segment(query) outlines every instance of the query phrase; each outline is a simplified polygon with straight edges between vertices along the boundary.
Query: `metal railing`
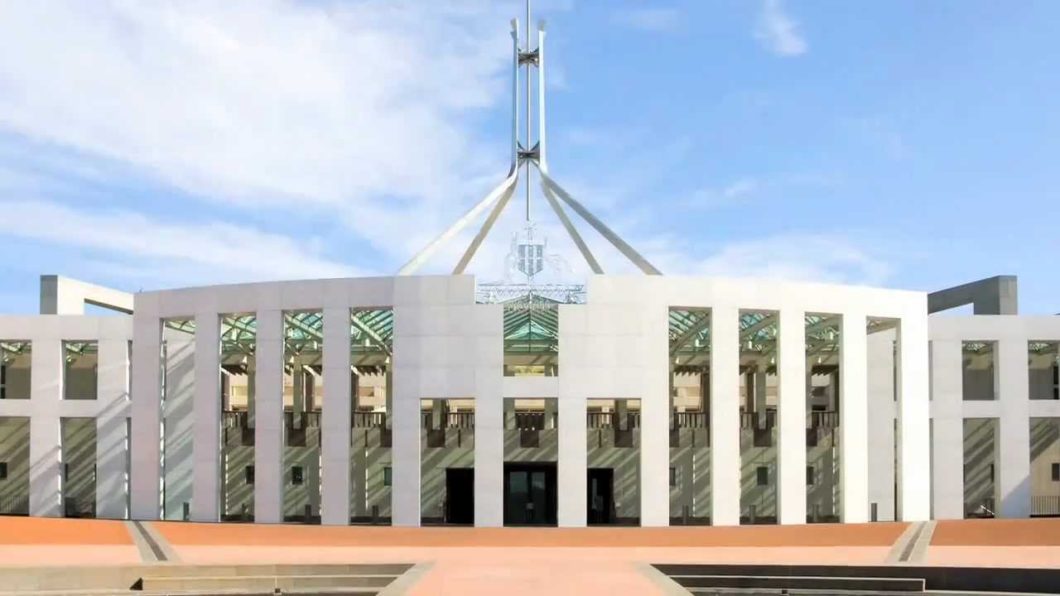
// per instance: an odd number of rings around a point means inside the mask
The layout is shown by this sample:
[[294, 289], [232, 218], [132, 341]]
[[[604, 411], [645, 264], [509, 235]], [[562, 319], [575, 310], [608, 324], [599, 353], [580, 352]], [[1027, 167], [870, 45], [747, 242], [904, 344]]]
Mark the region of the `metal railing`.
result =
[[[449, 412], [443, 415], [443, 428], [473, 429], [475, 424], [475, 412]], [[423, 412], [421, 416], [421, 427], [427, 429], [435, 429], [434, 416], [433, 412]]]
[[1042, 495], [1038, 496], [1032, 496], [1031, 501], [1031, 516], [1060, 516], [1060, 495]]
[[316, 428], [320, 428], [320, 418], [321, 412], [317, 411], [310, 411], [301, 413], [300, 420], [295, 416], [296, 412], [284, 411], [284, 423], [288, 429], [295, 429]]
[[387, 412], [359, 412], [355, 411], [353, 414], [353, 427], [358, 428], [365, 428], [382, 427], [386, 426]]
[[709, 415], [704, 412], [676, 412], [673, 414], [674, 420], [674, 428], [709, 428]]
[[[618, 427], [619, 418], [616, 412], [587, 412], [587, 427], [591, 429], [610, 428]], [[626, 429], [640, 428], [640, 412], [626, 412]]]
[[763, 412], [740, 412], [741, 429], [751, 429], [755, 428], [762, 429], [774, 428], [776, 425], [776, 420], [777, 414], [775, 409], [769, 409]]
[[544, 412], [531, 412], [514, 412], [514, 430], [544, 430], [549, 427], [549, 422], [551, 422], [551, 428], [557, 428], [558, 418], [558, 414], [555, 412], [548, 413]]
[[811, 411], [809, 415], [808, 428], [818, 428], [831, 429], [838, 428], [840, 421], [839, 412], [828, 410], [830, 411]]

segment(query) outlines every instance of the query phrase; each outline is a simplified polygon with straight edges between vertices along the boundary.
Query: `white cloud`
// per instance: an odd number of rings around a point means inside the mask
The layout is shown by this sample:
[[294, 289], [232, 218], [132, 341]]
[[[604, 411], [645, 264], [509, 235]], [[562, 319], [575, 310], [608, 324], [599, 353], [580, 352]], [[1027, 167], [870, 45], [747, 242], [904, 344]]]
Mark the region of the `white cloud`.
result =
[[612, 22], [627, 27], [644, 31], [657, 32], [671, 31], [680, 26], [681, 22], [681, 14], [677, 9], [669, 8], [653, 7], [655, 8], [645, 8], [629, 9], [617, 11], [612, 14]]
[[705, 188], [693, 193], [692, 197], [682, 203], [683, 205], [692, 208], [717, 208], [738, 203], [746, 199], [760, 190], [761, 184], [757, 179], [748, 177], [738, 179], [720, 188]]
[[762, 8], [759, 14], [754, 33], [755, 38], [770, 51], [780, 56], [797, 56], [803, 54], [808, 50], [808, 46], [799, 29], [799, 24], [791, 17], [785, 11], [781, 0], [763, 0]]
[[215, 221], [179, 223], [164, 222], [126, 211], [89, 212], [46, 201], [16, 201], [0, 201], [0, 210], [8, 220], [19, 224], [5, 227], [0, 235], [52, 243], [79, 249], [85, 262], [99, 270], [99, 255], [103, 255], [104, 268], [119, 277], [135, 281], [175, 279], [240, 281], [340, 277], [361, 273], [349, 266], [320, 257], [312, 248], [312, 238], [304, 238], [297, 242], [290, 238], [250, 228]]
[[710, 257], [693, 263], [684, 273], [733, 277], [746, 277], [875, 285], [883, 284], [892, 273], [891, 266], [885, 261], [871, 254], [849, 238], [839, 235], [804, 233], [792, 233], [727, 244]]
[[437, 201], [482, 165], [462, 119], [501, 98], [508, 88], [502, 81], [508, 58], [507, 6], [410, 0], [366, 0], [355, 3], [244, 0], [162, 3], [114, 0], [95, 2], [8, 2], [0, 4], [0, 128], [90, 155], [128, 163], [176, 187], [216, 199], [288, 207], [290, 202], [351, 208], [370, 197], [394, 196]]

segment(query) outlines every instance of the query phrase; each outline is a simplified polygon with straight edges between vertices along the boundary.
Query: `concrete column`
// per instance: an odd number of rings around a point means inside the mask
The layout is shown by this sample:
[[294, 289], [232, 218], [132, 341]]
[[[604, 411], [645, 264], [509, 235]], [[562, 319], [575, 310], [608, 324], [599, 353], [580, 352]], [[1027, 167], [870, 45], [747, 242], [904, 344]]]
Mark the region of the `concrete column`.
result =
[[615, 418], [614, 423], [615, 428], [622, 430], [626, 430], [628, 427], [627, 423], [628, 415], [628, 401], [625, 399], [616, 399], [615, 402], [614, 414]]
[[997, 467], [998, 473], [999, 515], [1005, 518], [1024, 518], [1030, 516], [1031, 496], [1030, 477], [1029, 382], [1027, 341], [1022, 339], [1003, 340], [998, 342], [998, 379], [1001, 413], [998, 425], [1000, 436]]
[[256, 373], [255, 482], [254, 487], [255, 523], [279, 523], [283, 521], [283, 489], [285, 474], [283, 467], [284, 438], [283, 415], [283, 314], [280, 310], [257, 311], [256, 362]]
[[[322, 523], [326, 525], [347, 525], [350, 519], [351, 447], [351, 424], [352, 416], [351, 389], [357, 378], [351, 373], [350, 338], [350, 309], [344, 308], [326, 308], [323, 314], [324, 320], [323, 363], [324, 400], [321, 418], [321, 461], [323, 482], [321, 492]], [[359, 497], [357, 515], [364, 515], [363, 468], [358, 468], [361, 472], [360, 491], [353, 491]]]
[[711, 439], [711, 474], [712, 524], [716, 526], [740, 525], [741, 470], [739, 399], [739, 314], [737, 308], [729, 306], [715, 306], [711, 313], [711, 417], [710, 421]]
[[899, 479], [898, 502], [899, 516], [902, 521], [927, 521], [930, 516], [930, 466], [925, 460], [930, 452], [928, 348], [927, 314], [916, 313], [903, 316], [900, 321], [898, 355], [898, 453]]
[[127, 445], [129, 385], [129, 342], [125, 339], [100, 339], [99, 346], [98, 388], [99, 411], [97, 416], [96, 481], [96, 518], [123, 519], [127, 517], [127, 505], [128, 489], [127, 482], [129, 455]]
[[872, 472], [869, 477], [869, 516], [872, 521], [872, 503], [877, 505], [877, 521], [891, 521], [895, 520], [895, 418], [895, 398], [894, 343], [896, 331], [892, 329], [873, 333], [867, 337], [868, 359], [868, 414], [873, 423], [869, 425], [869, 468]]
[[664, 527], [670, 524], [670, 501], [669, 474], [670, 462], [669, 425], [671, 418], [670, 392], [671, 380], [669, 362], [668, 309], [654, 308], [644, 314], [645, 337], [640, 359], [645, 365], [642, 371], [643, 387], [640, 405], [640, 511], [641, 525], [645, 527]]
[[561, 395], [558, 404], [560, 425], [562, 429], [558, 434], [558, 495], [558, 524], [562, 527], [583, 527], [587, 525], [587, 504], [586, 500], [587, 464], [587, 399], [579, 395]]
[[292, 415], [294, 428], [304, 428], [304, 415], [306, 404], [306, 400], [305, 395], [307, 383], [306, 374], [302, 367], [302, 363], [300, 359], [296, 357], [293, 367], [292, 379], [293, 383], [292, 406]]
[[131, 439], [131, 496], [131, 518], [137, 520], [158, 520], [161, 510], [161, 469], [160, 465], [161, 405], [160, 351], [161, 337], [161, 323], [158, 318], [148, 315], [139, 314], [134, 316], [133, 335], [131, 414], [133, 431]]
[[779, 396], [777, 460], [778, 464], [777, 489], [778, 524], [806, 524], [806, 418], [807, 414], [805, 316], [803, 310], [785, 309], [779, 312], [778, 361], [779, 376], [778, 381]]
[[184, 504], [190, 504], [193, 499], [194, 454], [193, 449], [195, 398], [195, 360], [196, 346], [192, 335], [170, 329], [163, 329], [165, 371], [162, 407], [164, 423], [163, 454], [164, 467], [162, 483], [164, 487], [163, 519], [184, 520]]
[[833, 405], [839, 409], [839, 418], [840, 518], [843, 523], [861, 523], [869, 521], [869, 438], [868, 393], [867, 318], [863, 312], [848, 312], [843, 315], [840, 331], [840, 372], [837, 379], [833, 378], [833, 390], [839, 385], [839, 402]]
[[29, 513], [35, 517], [62, 517], [62, 461], [60, 411], [64, 357], [61, 339], [34, 339], [31, 344], [31, 409], [30, 430]]
[[932, 340], [930, 344], [932, 415], [933, 434], [932, 445], [933, 519], [964, 519], [963, 471], [963, 461], [962, 366], [961, 340]]
[[492, 391], [489, 395], [484, 393], [476, 396], [475, 405], [474, 483], [475, 519], [475, 527], [499, 527], [503, 525], [503, 473], [504, 451], [504, 401], [500, 383], [476, 383], [478, 391], [486, 390], [488, 385]]
[[[420, 488], [421, 484], [420, 453], [420, 402], [419, 391], [420, 375], [415, 367], [403, 367], [399, 356], [394, 359], [397, 367], [393, 376], [394, 392], [392, 403], [393, 409], [388, 411], [388, 416], [391, 420], [393, 444], [392, 453], [392, 522], [394, 526], [419, 526], [421, 517]], [[403, 354], [402, 345], [404, 338], [396, 334], [394, 353], [398, 355]], [[396, 308], [395, 324], [400, 326], [402, 318]], [[414, 344], [417, 338], [409, 338], [409, 343]]]
[[753, 373], [754, 401], [754, 410], [757, 412], [762, 412], [764, 417], [767, 407], [767, 374], [764, 370]]
[[[545, 429], [552, 430], [556, 429], [557, 419], [557, 399], [544, 399]], [[507, 428], [507, 413], [505, 421]], [[510, 403], [506, 399], [505, 404]]]
[[220, 357], [220, 317], [218, 313], [208, 312], [198, 314], [195, 319], [196, 329], [195, 337], [194, 370], [193, 451], [194, 455], [193, 492], [191, 507], [191, 520], [203, 522], [216, 522], [220, 520], [221, 478], [221, 450]]

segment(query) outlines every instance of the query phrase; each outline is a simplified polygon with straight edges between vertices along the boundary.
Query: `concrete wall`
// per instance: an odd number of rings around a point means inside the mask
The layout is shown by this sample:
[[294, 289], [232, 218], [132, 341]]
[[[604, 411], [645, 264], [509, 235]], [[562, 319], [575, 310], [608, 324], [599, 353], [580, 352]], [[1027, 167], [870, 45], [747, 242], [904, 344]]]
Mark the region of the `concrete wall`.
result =
[[706, 429], [685, 428], [678, 430], [680, 447], [670, 448], [670, 463], [675, 475], [675, 486], [670, 487], [670, 510], [671, 524], [704, 524], [710, 519], [710, 448], [708, 444], [708, 433]]
[[[31, 353], [24, 353], [12, 357], [11, 361], [3, 365], [5, 369], [5, 399], [30, 399], [31, 391], [31, 376], [32, 372], [31, 365], [32, 357]], [[32, 350], [32, 344], [29, 349]]]
[[[445, 447], [433, 448], [427, 446], [427, 430], [422, 431], [420, 444], [422, 448], [421, 455], [422, 475], [420, 480], [421, 490], [421, 519], [438, 524], [444, 519], [446, 498], [446, 468], [475, 468], [478, 474], [475, 458], [476, 453], [474, 432], [470, 429], [447, 428], [445, 432]], [[476, 500], [476, 510], [478, 505]]]
[[96, 517], [96, 459], [97, 443], [95, 419], [90, 417], [78, 417], [76, 418], [62, 418], [61, 423], [61, 460], [63, 468], [62, 491], [63, 509], [64, 515], [79, 517]]
[[1052, 478], [1052, 467], [1060, 462], [1060, 418], [1032, 418], [1030, 422], [1031, 452], [1030, 474], [1031, 480], [1031, 515], [1060, 515], [1060, 482]]
[[[997, 514], [1002, 517], [1027, 517], [1031, 512], [1031, 455], [1032, 443], [1030, 418], [1060, 417], [1060, 401], [1031, 399], [1028, 342], [1060, 341], [1060, 317], [1003, 315], [955, 316], [934, 315], [930, 319], [930, 329], [932, 364], [932, 414], [935, 438], [933, 458], [935, 489], [933, 497], [935, 516], [941, 519], [955, 518], [963, 514], [965, 496], [952, 487], [965, 484], [955, 482], [956, 471], [962, 470], [964, 450], [954, 447], [966, 419], [993, 419], [996, 423], [996, 476]], [[997, 400], [989, 401], [962, 400], [963, 386], [961, 344], [968, 341], [986, 341], [995, 343]]]

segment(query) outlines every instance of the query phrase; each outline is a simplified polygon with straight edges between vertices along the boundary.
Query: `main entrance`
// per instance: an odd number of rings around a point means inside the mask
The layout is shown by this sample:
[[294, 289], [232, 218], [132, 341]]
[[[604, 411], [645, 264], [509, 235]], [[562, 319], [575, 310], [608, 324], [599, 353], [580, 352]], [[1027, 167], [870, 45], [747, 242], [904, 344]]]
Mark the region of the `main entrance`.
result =
[[505, 509], [504, 520], [505, 525], [557, 525], [556, 463], [506, 463], [504, 470], [504, 505]]
[[446, 477], [445, 524], [463, 524], [470, 525], [474, 523], [474, 468], [446, 468]]
[[614, 470], [610, 468], [589, 468], [587, 482], [587, 523], [591, 525], [598, 524], [609, 524], [614, 523]]

